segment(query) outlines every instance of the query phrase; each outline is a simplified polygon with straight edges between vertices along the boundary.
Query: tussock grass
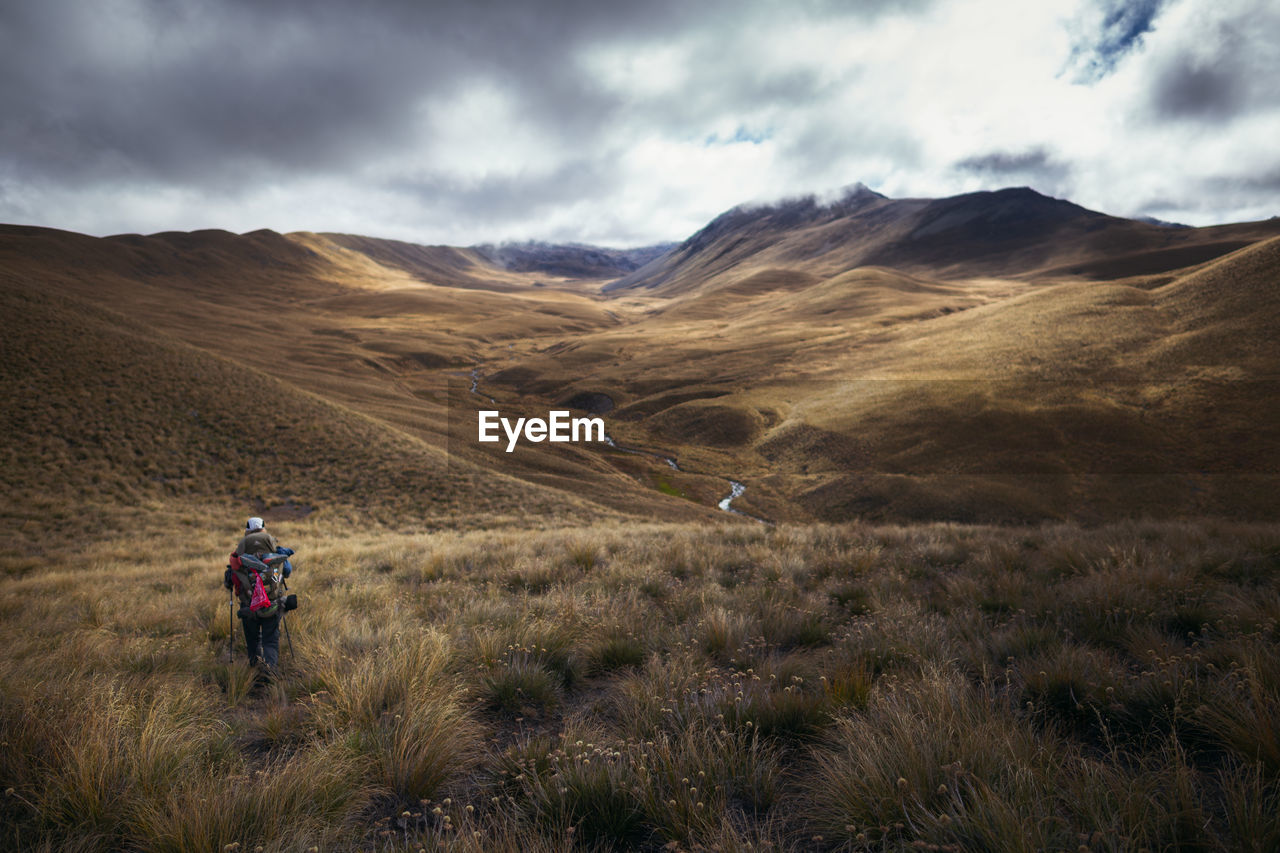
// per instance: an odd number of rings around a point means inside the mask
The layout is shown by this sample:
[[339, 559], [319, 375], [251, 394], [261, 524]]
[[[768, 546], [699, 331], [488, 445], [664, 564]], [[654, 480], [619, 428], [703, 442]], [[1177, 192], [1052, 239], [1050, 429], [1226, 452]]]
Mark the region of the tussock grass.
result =
[[[1038, 837], [1036, 823], [1052, 809], [1046, 808], [1056, 773], [1053, 748], [1008, 710], [954, 673], [930, 670], [917, 681], [887, 684], [875, 693], [864, 712], [839, 719], [830, 735], [830, 743], [816, 752], [816, 772], [807, 783], [812, 818], [828, 837], [851, 843], [876, 843], [914, 838], [937, 844], [964, 838], [996, 844]], [[1034, 843], [1030, 849], [1044, 849], [1044, 843]]]
[[262, 685], [239, 657], [229, 665], [220, 561], [139, 556], [126, 542], [91, 545], [73, 562], [50, 561], [1, 581], [0, 749], [0, 846], [21, 849], [286, 849], [453, 850], [678, 849], [972, 849], [1269, 849], [1280, 836], [1280, 576], [1260, 570], [1280, 549], [1280, 530], [1215, 523], [1033, 528], [817, 526], [772, 528], [641, 525], [602, 529], [322, 538], [309, 527], [278, 531], [301, 549], [292, 583], [304, 604], [289, 620], [297, 658], [282, 647], [282, 676]]
[[376, 790], [369, 782], [369, 760], [344, 743], [324, 743], [303, 752], [220, 768], [177, 781], [176, 786], [161, 797], [140, 803], [132, 831], [148, 849], [180, 852], [197, 849], [226, 849], [226, 845], [240, 843], [240, 849], [253, 849], [259, 845], [275, 849], [306, 849], [305, 845], [331, 843], [351, 831], [355, 820], [367, 809]]
[[638, 667], [643, 664], [647, 652], [646, 641], [635, 630], [616, 625], [604, 628], [599, 633], [598, 639], [590, 646], [587, 652], [589, 671], [595, 674], [611, 672], [629, 667]]

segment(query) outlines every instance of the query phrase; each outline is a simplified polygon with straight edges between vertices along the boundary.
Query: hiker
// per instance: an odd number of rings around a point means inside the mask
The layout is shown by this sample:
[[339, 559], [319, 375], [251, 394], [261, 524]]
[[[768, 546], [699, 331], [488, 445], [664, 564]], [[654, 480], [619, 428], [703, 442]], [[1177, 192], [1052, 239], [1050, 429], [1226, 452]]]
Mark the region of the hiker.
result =
[[247, 520], [244, 534], [232, 555], [224, 577], [224, 587], [235, 590], [241, 605], [239, 613], [242, 622], [250, 666], [261, 666], [268, 672], [274, 672], [278, 667], [280, 621], [285, 608], [283, 579], [289, 576], [292, 567], [286, 559], [280, 572], [268, 568], [259, 561], [273, 555], [293, 555], [293, 550], [279, 546], [275, 537], [265, 530], [265, 523], [261, 517], [252, 517]]

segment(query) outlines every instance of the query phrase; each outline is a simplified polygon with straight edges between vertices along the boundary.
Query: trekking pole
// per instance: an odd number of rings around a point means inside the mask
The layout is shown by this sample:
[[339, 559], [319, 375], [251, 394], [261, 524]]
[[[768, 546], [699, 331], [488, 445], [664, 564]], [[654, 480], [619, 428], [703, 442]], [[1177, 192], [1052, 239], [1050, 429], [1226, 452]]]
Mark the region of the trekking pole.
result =
[[[291, 661], [297, 662], [290, 634], [287, 625], [287, 610], [281, 609], [281, 621], [286, 637], [287, 643], [289, 648]], [[281, 582], [285, 591], [288, 591], [287, 580], [282, 580]]]
[[291, 661], [296, 662], [296, 657], [287, 624], [287, 618], [283, 612], [281, 615], [281, 622], [285, 632], [287, 641], [289, 648]]
[[229, 590], [229, 636], [228, 659], [228, 664], [231, 665], [234, 659], [234, 619], [235, 605], [234, 607], [235, 597], [234, 590]]

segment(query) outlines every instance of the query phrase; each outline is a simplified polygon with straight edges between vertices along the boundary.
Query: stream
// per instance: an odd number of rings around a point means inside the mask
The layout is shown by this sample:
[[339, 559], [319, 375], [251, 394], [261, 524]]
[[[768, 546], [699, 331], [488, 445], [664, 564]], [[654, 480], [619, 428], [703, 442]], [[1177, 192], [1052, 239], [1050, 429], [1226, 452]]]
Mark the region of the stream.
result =
[[495, 399], [482, 393], [478, 390], [479, 368], [472, 368], [470, 375], [471, 383], [469, 388], [470, 392], [486, 400], [495, 406], [497, 404]]
[[[716, 504], [720, 510], [765, 524], [769, 522], [733, 508], [731, 503], [745, 493], [747, 487], [738, 481], [729, 479], [730, 493]], [[682, 471], [675, 459], [658, 453], [625, 447], [619, 444], [606, 432], [604, 437], [605, 441], [611, 448], [625, 453], [650, 457], [664, 461], [673, 471]], [[469, 392], [497, 406], [496, 400], [480, 391], [478, 386], [479, 378], [479, 367], [471, 369], [470, 376], [471, 382]]]
[[719, 501], [718, 506], [721, 510], [735, 513], [742, 514], [735, 510], [731, 507], [731, 502], [745, 492], [745, 486], [737, 481], [729, 480], [731, 490], [728, 496]]

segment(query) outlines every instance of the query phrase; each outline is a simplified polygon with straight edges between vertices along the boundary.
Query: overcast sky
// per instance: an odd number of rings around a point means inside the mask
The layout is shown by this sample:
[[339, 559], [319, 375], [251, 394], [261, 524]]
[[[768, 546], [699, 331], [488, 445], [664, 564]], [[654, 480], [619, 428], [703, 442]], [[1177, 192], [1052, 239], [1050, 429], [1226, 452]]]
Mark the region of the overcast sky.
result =
[[858, 180], [891, 197], [938, 197], [966, 191], [1024, 185], [1110, 213], [1206, 224], [1280, 215], [1280, 4], [1270, 0], [922, 0], [911, 2], [611, 0], [291, 0], [0, 0], [0, 222], [45, 225], [96, 234], [206, 228], [344, 231], [434, 244], [536, 239], [628, 246], [682, 239], [736, 203], [836, 190]]

